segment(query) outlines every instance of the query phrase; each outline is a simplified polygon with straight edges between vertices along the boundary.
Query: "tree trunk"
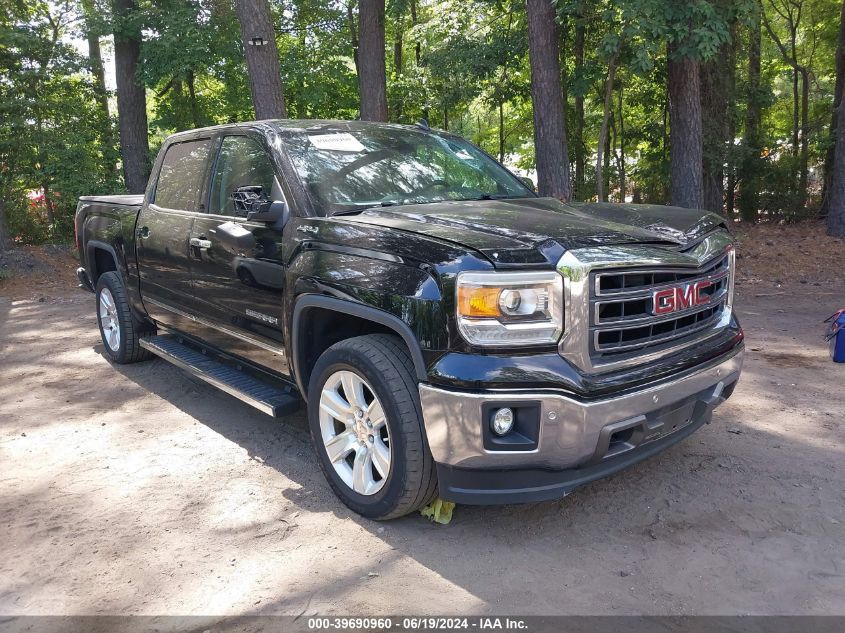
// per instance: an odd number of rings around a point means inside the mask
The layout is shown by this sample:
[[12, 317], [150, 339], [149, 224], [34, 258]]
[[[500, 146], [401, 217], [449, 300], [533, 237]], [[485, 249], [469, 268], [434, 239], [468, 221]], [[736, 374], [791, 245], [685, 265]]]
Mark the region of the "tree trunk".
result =
[[727, 84], [727, 131], [726, 162], [727, 166], [725, 198], [725, 214], [728, 219], [733, 220], [735, 202], [737, 159], [737, 150], [735, 142], [737, 134], [736, 125], [737, 121], [736, 112], [736, 61], [740, 43], [738, 22], [733, 22], [731, 34], [729, 70]]
[[[416, 0], [411, 0], [410, 4], [411, 20], [412, 26], [417, 26], [418, 22], [417, 8], [417, 4]], [[416, 67], [419, 68], [421, 64], [421, 43], [416, 39], [414, 46], [414, 58]], [[423, 105], [423, 117], [427, 122], [429, 119], [429, 112], [427, 107]], [[425, 86], [422, 87], [423, 93], [423, 103], [427, 102]]]
[[397, 76], [401, 76], [403, 69], [403, 27], [404, 27], [402, 18], [400, 17], [397, 22], [396, 29], [396, 33], [393, 48], [393, 55], [394, 71]]
[[[779, 50], [784, 61], [792, 67], [792, 88], [793, 100], [791, 154], [799, 160], [794, 162], [791, 174], [790, 193], [796, 193], [805, 179], [805, 171], [802, 167], [805, 156], [801, 155], [802, 132], [808, 132], [805, 128], [802, 103], [802, 96], [799, 92], [800, 79], [808, 73], [808, 69], [798, 63], [797, 40], [803, 2], [790, 2], [786, 15], [780, 11], [775, 11], [787, 22], [789, 31], [789, 48], [779, 37], [767, 18], [765, 12], [760, 12], [763, 22], [770, 37]], [[802, 86], [801, 93], [808, 92], [808, 86]], [[798, 196], [806, 197], [806, 189]]]
[[[725, 216], [732, 221], [734, 217], [737, 177], [737, 166], [736, 162], [737, 150], [734, 140], [737, 134], [736, 125], [736, 118], [733, 111], [728, 124], [728, 140], [729, 142], [726, 180], [725, 199]], [[731, 86], [731, 94], [735, 94], [735, 85]]]
[[362, 120], [387, 121], [388, 117], [386, 94], [385, 59], [385, 32], [384, 28], [385, 12], [385, 0], [359, 0], [359, 61], [360, 65], [359, 78], [360, 102], [361, 100], [360, 116]]
[[790, 11], [789, 16], [790, 42], [791, 46], [792, 81], [793, 101], [792, 154], [797, 157], [799, 153], [799, 144], [800, 140], [799, 123], [800, 102], [799, 89], [799, 71], [797, 65], [797, 23], [792, 21], [792, 14]]
[[6, 219], [6, 214], [4, 201], [0, 197], [0, 253], [6, 252], [12, 248], [12, 241], [10, 236]]
[[268, 0], [235, 0], [247, 65], [251, 95], [257, 120], [287, 117], [274, 29]]
[[[558, 23], [557, 28], [559, 36], [558, 61], [560, 69], [560, 80], [562, 99], [562, 106], [564, 129], [566, 135], [567, 147], [569, 146], [569, 135], [567, 123], [568, 114], [568, 84], [567, 67], [565, 55], [567, 48], [568, 20], [564, 17]], [[570, 173], [570, 199], [571, 197], [571, 175]], [[553, 0], [553, 6], [557, 6], [555, 0]]]
[[605, 87], [603, 116], [597, 144], [597, 153], [595, 173], [596, 173], [596, 184], [597, 200], [600, 202], [606, 201], [606, 189], [604, 185], [604, 156], [606, 149], [614, 80], [616, 68], [616, 56], [615, 54], [609, 59]]
[[403, 63], [403, 51], [402, 32], [398, 33], [394, 42], [394, 70], [397, 76], [401, 76]]
[[635, 181], [632, 194], [632, 204], [642, 204], [642, 194], [638, 184]]
[[809, 133], [809, 85], [810, 81], [809, 72], [806, 67], [800, 67], [801, 83], [801, 127], [799, 169], [798, 199], [802, 208], [806, 205], [808, 193]]
[[[829, 200], [829, 209], [827, 217], [828, 232], [832, 235], [845, 238], [845, 108], [840, 107], [838, 112], [837, 131], [837, 137], [833, 162], [833, 170]], [[845, 92], [839, 94], [841, 100]]]
[[821, 211], [824, 216], [829, 208], [829, 193], [832, 182], [836, 141], [837, 137], [838, 109], [840, 107], [843, 90], [845, 86], [845, 0], [843, 0], [840, 12], [840, 21], [836, 57], [836, 70], [833, 109], [831, 118], [828, 147], [825, 155], [824, 166], [824, 178]]
[[625, 132], [624, 121], [623, 98], [623, 84], [620, 82], [618, 97], [619, 133], [619, 155], [618, 160], [619, 182], [619, 203], [626, 203], [627, 186], [626, 177], [625, 152]]
[[114, 134], [110, 115], [107, 90], [104, 77], [104, 71], [99, 36], [93, 25], [95, 17], [95, 9], [93, 0], [83, 0], [82, 5], [85, 21], [84, 25], [88, 48], [89, 66], [92, 74], [95, 94], [102, 126], [101, 136], [102, 142], [103, 165], [107, 173], [111, 174], [116, 171], [116, 158], [114, 154], [115, 144]]
[[348, 27], [349, 27], [351, 49], [356, 71], [356, 76], [360, 76], [359, 45], [356, 22], [354, 15], [354, 0], [348, 0], [346, 6]]
[[186, 81], [189, 93], [189, 100], [193, 126], [196, 128], [202, 127], [196, 95], [195, 84], [195, 77], [193, 69], [187, 72], [187, 77]]
[[724, 205], [724, 168], [728, 140], [729, 118], [729, 92], [732, 69], [731, 42], [724, 44], [719, 53], [711, 60], [702, 64], [700, 68], [703, 147], [703, 208], [721, 215]]
[[[403, 44], [404, 16], [400, 15], [397, 18], [395, 29], [395, 37], [393, 45], [393, 62], [395, 77], [400, 78], [403, 72]], [[403, 114], [403, 97], [400, 95], [394, 106], [390, 106], [388, 110], [393, 109], [393, 121], [401, 121]]]
[[[610, 134], [608, 134], [606, 138], [603, 163], [603, 183], [604, 191], [607, 192], [610, 190], [610, 156], [615, 150], [615, 138], [612, 143]], [[613, 121], [613, 116], [611, 112], [611, 124]]]
[[505, 101], [500, 97], [498, 106], [499, 122], [499, 129], [498, 133], [499, 145], [499, 162], [503, 163], [505, 155], [505, 122], [503, 106]]
[[[579, 93], [575, 97], [575, 128], [574, 132], [575, 174], [574, 198], [578, 200], [585, 200], [585, 177], [586, 147], [584, 141], [585, 113], [584, 106], [584, 95]], [[574, 52], [575, 58], [575, 75], [582, 79], [584, 63], [585, 35], [585, 27], [581, 17], [576, 21], [575, 32]]]
[[[411, 14], [412, 26], [417, 26], [417, 7], [416, 0], [411, 0], [410, 5]], [[421, 55], [421, 45], [419, 41], [415, 41], [415, 62], [418, 67], [420, 65]]]
[[799, 84], [799, 74], [797, 68], [793, 68], [792, 73], [793, 110], [792, 119], [793, 117], [791, 150], [793, 155], [797, 157], [799, 152], [800, 133], [799, 128], [800, 107]]
[[742, 222], [753, 223], [757, 221], [760, 199], [759, 194], [762, 163], [762, 142], [760, 133], [762, 116], [761, 97], [761, 15], [758, 11], [751, 25], [749, 32], [748, 61], [748, 99], [745, 123], [745, 135], [739, 172], [740, 188], [738, 200], [738, 208]]
[[725, 201], [725, 215], [728, 219], [733, 220], [736, 203], [735, 199], [736, 185], [736, 177], [735, 166], [731, 166], [728, 172], [726, 180]]
[[94, 80], [94, 86], [97, 102], [103, 116], [107, 121], [110, 115], [109, 110], [108, 95], [105, 83], [103, 66], [99, 36], [92, 25], [95, 15], [95, 9], [93, 0], [83, 0], [82, 4], [85, 20], [85, 28], [88, 47], [89, 66]]
[[135, 194], [144, 193], [149, 175], [149, 152], [145, 88], [140, 81], [139, 64], [141, 41], [141, 28], [132, 14], [136, 11], [135, 0], [115, 0], [114, 13], [118, 19], [114, 36], [116, 85], [120, 142], [125, 185], [128, 191]]
[[617, 133], [615, 112], [611, 112], [610, 131], [607, 152], [605, 156], [605, 191], [608, 192], [607, 198], [610, 198], [611, 185], [610, 184], [610, 169], [611, 155], [617, 168], [616, 181], [618, 186], [619, 180], [617, 146]]
[[554, 6], [550, 0], [526, 0], [527, 8], [529, 53], [530, 57], [535, 149], [538, 178], [538, 189], [541, 195], [570, 200], [571, 189], [565, 124], [557, 26]]
[[677, 206], [691, 208], [701, 208], [703, 202], [702, 181], [702, 140], [699, 62], [691, 57], [677, 55], [678, 44], [670, 44], [668, 52], [668, 86], [670, 117], [670, 204]]

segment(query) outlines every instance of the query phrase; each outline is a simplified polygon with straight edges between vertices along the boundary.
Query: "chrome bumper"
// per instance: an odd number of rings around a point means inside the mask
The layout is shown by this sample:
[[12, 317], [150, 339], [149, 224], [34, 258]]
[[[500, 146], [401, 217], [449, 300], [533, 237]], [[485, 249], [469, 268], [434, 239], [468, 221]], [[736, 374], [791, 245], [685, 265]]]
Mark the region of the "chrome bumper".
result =
[[[624, 395], [595, 401], [580, 401], [563, 395], [545, 392], [507, 391], [465, 392], [447, 390], [422, 383], [419, 388], [427, 439], [435, 461], [440, 465], [462, 469], [542, 469], [563, 470], [618, 461], [624, 454], [642, 451], [651, 443], [657, 444], [672, 434], [690, 426], [708, 421], [711, 411], [725, 400], [723, 391], [738, 381], [743, 361], [743, 349], [740, 348], [681, 378]], [[536, 448], [528, 451], [490, 450], [484, 447], [482, 406], [499, 402], [513, 406], [523, 402], [539, 403], [539, 435]], [[621, 441], [610, 447], [613, 434], [632, 428], [630, 447]]]

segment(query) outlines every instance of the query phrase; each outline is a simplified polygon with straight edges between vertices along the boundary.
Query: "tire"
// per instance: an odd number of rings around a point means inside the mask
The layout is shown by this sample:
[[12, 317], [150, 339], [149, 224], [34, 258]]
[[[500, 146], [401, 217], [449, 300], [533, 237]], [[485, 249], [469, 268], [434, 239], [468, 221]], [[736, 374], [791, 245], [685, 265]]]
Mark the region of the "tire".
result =
[[[321, 468], [336, 495], [352, 510], [367, 518], [385, 520], [399, 517], [419, 509], [435, 498], [437, 487], [435, 465], [426, 440], [413, 363], [400, 339], [383, 333], [347, 339], [332, 346], [321, 355], [313, 368], [308, 389], [308, 422]], [[363, 383], [361, 391], [368, 406], [359, 420], [356, 413], [359, 409], [346, 394], [346, 388], [356, 390], [355, 375]], [[383, 452], [386, 445], [389, 451], [389, 468], [386, 476], [381, 475], [384, 464]], [[359, 455], [371, 451], [370, 462], [359, 468]], [[383, 423], [378, 420], [378, 404], [383, 412]], [[333, 450], [334, 462], [329, 456], [329, 450]]]
[[118, 272], [111, 271], [102, 274], [97, 281], [96, 290], [96, 307], [98, 324], [106, 355], [112, 361], [119, 364], [127, 364], [151, 359], [153, 354], [139, 346], [139, 338], [156, 333], [154, 327], [148, 324], [141, 323], [133, 317], [124, 285]]

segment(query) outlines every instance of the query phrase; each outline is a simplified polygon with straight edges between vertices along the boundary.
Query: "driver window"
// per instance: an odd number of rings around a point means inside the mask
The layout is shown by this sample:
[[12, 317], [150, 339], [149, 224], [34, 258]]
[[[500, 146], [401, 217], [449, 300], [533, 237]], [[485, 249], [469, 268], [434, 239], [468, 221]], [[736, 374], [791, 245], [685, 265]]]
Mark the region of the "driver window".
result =
[[271, 159], [263, 148], [256, 141], [244, 136], [227, 136], [223, 140], [215, 167], [211, 185], [209, 212], [228, 216], [245, 215], [244, 211], [235, 205], [232, 195], [238, 188], [247, 186], [254, 187], [261, 187], [261, 196], [269, 198], [272, 194], [275, 175]]

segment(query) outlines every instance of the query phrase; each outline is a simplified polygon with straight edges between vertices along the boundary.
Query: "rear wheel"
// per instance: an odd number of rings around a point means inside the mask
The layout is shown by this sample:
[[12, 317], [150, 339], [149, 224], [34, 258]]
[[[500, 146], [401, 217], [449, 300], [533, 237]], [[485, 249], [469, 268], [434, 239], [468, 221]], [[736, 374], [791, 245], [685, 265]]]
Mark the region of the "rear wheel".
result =
[[156, 332], [151, 325], [138, 322], [132, 315], [124, 285], [118, 273], [110, 270], [99, 277], [96, 288], [97, 315], [99, 327], [106, 354], [114, 363], [125, 364], [146, 360], [153, 357], [148, 351], [140, 347], [139, 338]]
[[400, 340], [392, 336], [379, 334], [358, 337], [339, 342], [324, 352], [315, 365], [309, 385], [308, 410], [309, 426], [322, 469], [334, 491], [346, 505], [363, 516], [375, 519], [390, 519], [412, 512], [429, 502], [436, 493], [436, 477], [433, 460], [426, 441], [412, 361]]

